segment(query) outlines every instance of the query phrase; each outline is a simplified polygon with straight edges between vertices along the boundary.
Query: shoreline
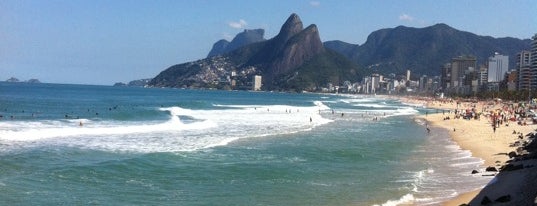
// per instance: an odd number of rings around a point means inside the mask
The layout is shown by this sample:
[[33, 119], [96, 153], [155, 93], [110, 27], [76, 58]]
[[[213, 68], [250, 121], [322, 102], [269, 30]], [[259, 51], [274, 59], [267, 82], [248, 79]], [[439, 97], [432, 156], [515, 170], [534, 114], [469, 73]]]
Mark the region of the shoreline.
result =
[[[421, 105], [428, 109], [437, 109], [437, 111], [431, 114], [419, 115], [418, 117], [423, 119], [433, 126], [445, 129], [447, 130], [451, 139], [463, 150], [467, 150], [471, 152], [473, 157], [481, 158], [484, 162], [478, 170], [479, 173], [483, 173], [487, 167], [493, 167], [499, 171], [502, 166], [506, 165], [510, 158], [508, 154], [512, 152], [516, 152], [517, 148], [511, 145], [517, 141], [523, 141], [519, 137], [523, 137], [535, 131], [537, 125], [533, 124], [521, 125], [509, 120], [495, 128], [492, 127], [492, 120], [491, 116], [485, 115], [492, 111], [499, 111], [505, 105], [495, 102], [439, 102], [435, 100], [403, 97], [395, 97], [402, 102], [414, 105]], [[451, 206], [457, 206], [470, 203], [473, 199], [479, 199], [478, 204], [485, 194], [483, 194], [486, 186], [484, 184], [483, 188], [459, 194], [455, 197], [442, 203], [442, 205]], [[468, 119], [456, 118], [455, 110], [459, 110], [457, 111], [472, 109], [472, 111], [482, 111], [478, 118], [472, 118]], [[473, 168], [469, 168], [468, 173], [472, 172]], [[506, 194], [508, 189], [501, 190]]]

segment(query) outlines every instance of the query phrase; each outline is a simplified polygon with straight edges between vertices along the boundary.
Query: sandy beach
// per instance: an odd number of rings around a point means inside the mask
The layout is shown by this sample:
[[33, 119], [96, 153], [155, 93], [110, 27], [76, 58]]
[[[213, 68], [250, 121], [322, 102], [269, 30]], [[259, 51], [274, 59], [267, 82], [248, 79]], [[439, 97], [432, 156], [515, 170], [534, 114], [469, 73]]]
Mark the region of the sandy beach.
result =
[[[440, 127], [448, 130], [452, 139], [464, 150], [470, 150], [473, 156], [483, 159], [484, 161], [480, 173], [488, 167], [493, 167], [499, 170], [510, 159], [508, 155], [511, 152], [517, 152], [517, 147], [513, 147], [513, 143], [517, 141], [525, 141], [519, 137], [527, 138], [526, 136], [537, 129], [537, 126], [527, 121], [525, 126], [515, 121], [508, 121], [501, 123], [498, 128], [493, 128], [493, 119], [488, 114], [492, 111], [497, 111], [505, 105], [503, 103], [487, 102], [468, 102], [464, 103], [429, 101], [425, 100], [404, 98], [403, 101], [414, 104], [420, 104], [430, 108], [434, 108], [439, 109], [431, 114], [427, 114], [421, 117], [425, 119], [433, 126]], [[466, 204], [475, 198], [479, 199], [478, 195], [482, 192], [481, 196], [485, 195], [482, 190], [478, 190], [462, 194], [451, 200], [443, 204], [448, 206]], [[466, 110], [471, 108], [482, 113], [478, 118], [465, 119], [456, 117], [454, 110]], [[469, 168], [468, 172], [471, 173], [474, 168]]]

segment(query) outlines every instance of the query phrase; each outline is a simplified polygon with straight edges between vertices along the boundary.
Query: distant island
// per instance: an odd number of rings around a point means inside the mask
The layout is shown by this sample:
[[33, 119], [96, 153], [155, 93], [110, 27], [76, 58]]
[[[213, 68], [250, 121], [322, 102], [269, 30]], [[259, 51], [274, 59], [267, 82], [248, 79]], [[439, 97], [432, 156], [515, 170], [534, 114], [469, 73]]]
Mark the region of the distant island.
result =
[[134, 87], [146, 87], [152, 79], [153, 78], [145, 78], [147, 79], [142, 79], [130, 81], [129, 83], [118, 82], [113, 85], [114, 86], [119, 87], [123, 86]]
[[26, 81], [20, 81], [18, 78], [12, 77], [8, 79], [4, 82], [18, 83], [16, 82], [32, 83], [41, 83], [40, 80], [33, 78]]

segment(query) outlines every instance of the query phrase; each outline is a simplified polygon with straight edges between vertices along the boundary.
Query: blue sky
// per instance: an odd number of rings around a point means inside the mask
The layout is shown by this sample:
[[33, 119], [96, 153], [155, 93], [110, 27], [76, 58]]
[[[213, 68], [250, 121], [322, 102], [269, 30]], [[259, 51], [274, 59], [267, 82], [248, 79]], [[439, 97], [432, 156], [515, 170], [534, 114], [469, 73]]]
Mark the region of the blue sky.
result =
[[110, 85], [114, 83], [153, 77], [171, 65], [205, 58], [215, 41], [225, 38], [229, 40], [244, 29], [264, 28], [267, 39], [275, 36], [284, 22], [291, 13], [297, 13], [305, 25], [314, 24], [318, 26], [322, 41], [339, 40], [355, 44], [363, 44], [371, 32], [384, 28], [391, 28], [401, 25], [421, 28], [443, 22], [457, 29], [485, 36], [502, 37], [531, 38], [537, 31], [537, 1], [531, 0], [504, 1], [496, 0], [360, 0], [253, 0], [235, 1], [219, 0], [29, 0], [0, 0], [0, 80], [5, 80], [13, 76], [23, 80], [38, 78], [43, 82]]

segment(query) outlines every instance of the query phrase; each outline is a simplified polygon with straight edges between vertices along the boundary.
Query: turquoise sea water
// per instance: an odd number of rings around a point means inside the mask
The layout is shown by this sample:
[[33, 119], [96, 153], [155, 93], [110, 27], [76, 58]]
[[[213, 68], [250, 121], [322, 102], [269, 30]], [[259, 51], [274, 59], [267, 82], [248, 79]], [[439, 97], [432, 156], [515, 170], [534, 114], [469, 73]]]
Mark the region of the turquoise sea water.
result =
[[420, 205], [435, 205], [460, 193], [473, 190], [487, 183], [488, 178], [470, 175], [470, 170], [480, 168], [481, 160], [472, 157], [449, 140], [446, 131], [434, 128], [427, 134], [424, 121], [414, 118], [420, 113], [436, 111], [400, 103], [396, 100], [381, 97], [367, 96], [228, 91], [191, 90], [46, 84], [0, 83], [0, 201], [0, 205], [274, 205], [392, 205], [404, 203]]

